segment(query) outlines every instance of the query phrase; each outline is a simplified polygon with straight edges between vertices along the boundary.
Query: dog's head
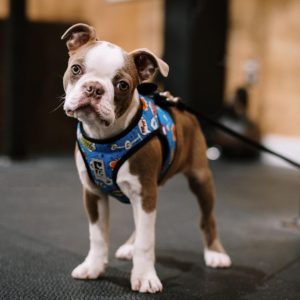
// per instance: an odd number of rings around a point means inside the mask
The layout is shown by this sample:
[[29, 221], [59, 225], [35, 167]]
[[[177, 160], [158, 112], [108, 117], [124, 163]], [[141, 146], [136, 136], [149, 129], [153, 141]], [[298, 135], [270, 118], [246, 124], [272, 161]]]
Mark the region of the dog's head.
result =
[[116, 45], [103, 41], [98, 41], [93, 27], [83, 24], [76, 24], [68, 29], [61, 38], [67, 40], [66, 44], [70, 55], [67, 69], [65, 73], [63, 82], [66, 94], [64, 108], [67, 115], [78, 119], [83, 122], [97, 122], [106, 127], [113, 126], [116, 120], [122, 116], [128, 109], [130, 105], [134, 95], [136, 87], [140, 82], [150, 79], [157, 69], [165, 77], [168, 73], [168, 65], [148, 50], [146, 49], [138, 49], [132, 52], [128, 53]]

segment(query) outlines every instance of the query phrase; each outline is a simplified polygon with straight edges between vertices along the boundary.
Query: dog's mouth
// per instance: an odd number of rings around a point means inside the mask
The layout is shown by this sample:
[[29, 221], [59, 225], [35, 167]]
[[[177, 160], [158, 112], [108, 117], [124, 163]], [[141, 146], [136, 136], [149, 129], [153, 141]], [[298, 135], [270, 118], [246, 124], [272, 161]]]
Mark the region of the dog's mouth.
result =
[[99, 112], [93, 106], [89, 104], [85, 104], [73, 110], [70, 109], [66, 110], [66, 112], [67, 116], [76, 118], [80, 120], [80, 119], [84, 119], [92, 117], [95, 117], [100, 123], [106, 127], [109, 127], [111, 123], [109, 120], [108, 120]]
[[67, 116], [74, 117], [78, 117], [76, 116], [80, 113], [83, 113], [88, 115], [92, 113], [95, 113], [95, 110], [88, 104], [86, 104], [81, 106], [76, 108], [77, 109], [67, 109], [66, 112]]

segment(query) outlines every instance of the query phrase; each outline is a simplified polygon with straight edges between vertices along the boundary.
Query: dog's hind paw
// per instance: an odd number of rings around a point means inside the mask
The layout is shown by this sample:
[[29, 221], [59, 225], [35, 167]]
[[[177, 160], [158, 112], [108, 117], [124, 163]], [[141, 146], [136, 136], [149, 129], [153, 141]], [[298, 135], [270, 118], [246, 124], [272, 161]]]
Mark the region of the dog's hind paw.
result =
[[223, 253], [207, 249], [205, 249], [204, 252], [204, 258], [206, 266], [213, 268], [227, 268], [231, 266], [231, 260], [229, 256], [225, 253]]
[[125, 244], [121, 246], [120, 246], [118, 250], [116, 251], [115, 256], [117, 258], [123, 260], [132, 260], [133, 252], [133, 245], [131, 244]]

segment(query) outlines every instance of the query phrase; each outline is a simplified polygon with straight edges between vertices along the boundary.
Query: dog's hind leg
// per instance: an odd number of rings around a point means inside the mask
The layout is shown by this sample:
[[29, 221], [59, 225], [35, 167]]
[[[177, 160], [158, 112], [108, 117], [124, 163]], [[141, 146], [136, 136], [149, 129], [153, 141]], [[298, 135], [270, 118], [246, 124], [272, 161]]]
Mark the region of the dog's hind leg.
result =
[[[201, 228], [204, 233], [204, 241], [205, 245], [204, 254], [204, 259], [207, 266], [215, 268], [229, 267], [231, 263], [230, 257], [226, 253], [218, 237], [217, 228], [214, 212], [214, 208], [215, 196], [212, 175], [207, 162], [205, 150], [206, 150], [204, 139], [201, 135], [195, 132], [194, 144], [191, 148], [193, 152], [190, 156], [189, 167], [185, 170], [185, 174], [188, 180], [190, 188], [196, 196], [202, 213], [201, 224]], [[202, 149], [203, 153], [199, 153]]]
[[135, 230], [124, 244], [119, 247], [115, 254], [115, 257], [122, 260], [132, 260], [133, 252], [135, 237]]
[[100, 197], [84, 189], [84, 200], [86, 209], [89, 219], [90, 245], [90, 249], [88, 254], [84, 261], [74, 269], [72, 273], [72, 277], [79, 279], [95, 279], [105, 271], [105, 267], [108, 261], [108, 219], [109, 213], [108, 200], [106, 196]]
[[204, 255], [204, 259], [207, 266], [215, 268], [221, 267], [229, 267], [231, 263], [230, 257], [226, 253], [218, 237], [217, 228], [216, 222], [213, 210], [214, 206], [214, 193], [211, 173], [209, 169], [201, 170], [202, 171], [197, 170], [186, 173], [189, 183], [191, 189], [196, 196], [202, 213], [201, 223], [201, 227], [204, 233], [204, 240], [205, 244]]

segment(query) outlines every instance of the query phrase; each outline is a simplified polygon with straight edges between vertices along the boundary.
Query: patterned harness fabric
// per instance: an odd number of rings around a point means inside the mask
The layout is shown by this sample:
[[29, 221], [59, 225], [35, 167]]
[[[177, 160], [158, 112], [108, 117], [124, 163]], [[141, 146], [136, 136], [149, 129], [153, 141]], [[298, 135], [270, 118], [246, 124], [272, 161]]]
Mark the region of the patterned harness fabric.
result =
[[128, 197], [121, 191], [116, 182], [117, 175], [118, 171], [124, 162], [155, 135], [157, 135], [164, 141], [163, 146], [167, 148], [160, 176], [162, 178], [169, 168], [173, 160], [176, 148], [176, 134], [174, 122], [169, 112], [156, 105], [150, 97], [140, 96], [141, 108], [138, 120], [129, 128], [114, 138], [106, 140], [95, 140], [87, 137], [80, 122], [77, 124], [77, 142], [91, 180], [95, 185], [99, 187], [102, 192], [115, 198], [124, 203], [130, 203]]

